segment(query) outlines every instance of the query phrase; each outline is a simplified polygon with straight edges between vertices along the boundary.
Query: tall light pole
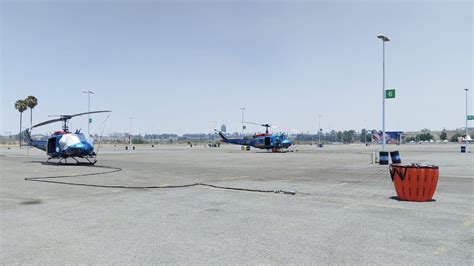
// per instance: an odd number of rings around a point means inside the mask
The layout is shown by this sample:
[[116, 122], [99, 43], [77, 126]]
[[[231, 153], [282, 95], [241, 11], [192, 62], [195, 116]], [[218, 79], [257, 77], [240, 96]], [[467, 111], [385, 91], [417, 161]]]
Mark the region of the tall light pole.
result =
[[383, 99], [382, 103], [383, 107], [383, 112], [382, 117], [383, 115], [382, 122], [382, 126], [383, 130], [382, 135], [383, 133], [382, 140], [382, 151], [384, 151], [386, 150], [386, 146], [385, 127], [385, 42], [391, 41], [390, 40], [390, 39], [382, 34], [380, 34], [376, 37], [382, 40], [383, 46], [383, 80], [382, 93]]
[[131, 149], [132, 146], [132, 121], [133, 117], [129, 117], [130, 121], [129, 134], [129, 143]]
[[213, 143], [215, 141], [215, 137], [216, 133], [215, 131], [217, 130], [217, 121], [213, 121], [214, 128], [211, 133], [212, 135], [212, 139]]
[[322, 131], [320, 123], [321, 121], [321, 115], [319, 114], [318, 130], [318, 140], [319, 144], [318, 147], [321, 147], [321, 131]]
[[466, 111], [465, 120], [466, 118], [465, 132], [466, 136], [465, 137], [465, 149], [466, 155], [468, 152], [468, 134], [468, 93], [469, 89], [465, 88], [467, 89], [464, 89], [466, 93], [465, 92], [466, 96], [465, 102], [466, 100], [466, 107], [465, 105]]
[[[83, 91], [83, 93], [87, 93], [88, 95], [88, 112], [90, 112], [90, 96], [91, 94], [95, 94], [94, 92], [90, 91]], [[90, 137], [90, 122], [91, 124], [90, 114], [88, 114], [88, 132], [87, 132]]]
[[366, 147], [367, 145], [367, 120], [364, 120], [365, 127], [364, 132], [364, 143]]
[[244, 135], [244, 114], [245, 108], [243, 107], [240, 108], [242, 112], [242, 138]]

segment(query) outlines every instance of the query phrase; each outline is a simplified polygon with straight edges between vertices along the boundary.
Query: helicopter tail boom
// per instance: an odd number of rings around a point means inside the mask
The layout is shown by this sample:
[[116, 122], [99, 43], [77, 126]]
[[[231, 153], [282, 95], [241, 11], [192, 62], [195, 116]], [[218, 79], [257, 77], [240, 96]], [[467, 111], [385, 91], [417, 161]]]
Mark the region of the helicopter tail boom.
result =
[[234, 144], [239, 145], [250, 145], [251, 140], [239, 139], [228, 139], [227, 136], [226, 138], [222, 132], [216, 130], [220, 136], [223, 142], [226, 143]]
[[31, 146], [39, 149], [45, 151], [47, 150], [47, 141], [35, 140], [33, 140], [31, 136], [31, 132], [27, 129], [26, 130], [22, 132], [22, 135], [26, 136], [26, 141], [27, 145], [24, 146]]

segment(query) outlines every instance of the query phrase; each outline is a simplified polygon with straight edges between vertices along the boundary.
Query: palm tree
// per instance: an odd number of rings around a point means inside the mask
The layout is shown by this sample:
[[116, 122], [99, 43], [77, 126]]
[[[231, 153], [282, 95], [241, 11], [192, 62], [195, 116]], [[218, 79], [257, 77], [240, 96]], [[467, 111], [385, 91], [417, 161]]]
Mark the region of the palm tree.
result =
[[15, 103], [15, 109], [17, 109], [20, 113], [20, 129], [19, 140], [20, 146], [21, 148], [21, 143], [22, 139], [21, 135], [22, 127], [22, 114], [27, 108], [27, 104], [25, 100], [17, 100]]
[[32, 127], [32, 113], [33, 109], [38, 103], [38, 101], [36, 97], [34, 96], [28, 96], [25, 100], [28, 108], [30, 108], [30, 127]]

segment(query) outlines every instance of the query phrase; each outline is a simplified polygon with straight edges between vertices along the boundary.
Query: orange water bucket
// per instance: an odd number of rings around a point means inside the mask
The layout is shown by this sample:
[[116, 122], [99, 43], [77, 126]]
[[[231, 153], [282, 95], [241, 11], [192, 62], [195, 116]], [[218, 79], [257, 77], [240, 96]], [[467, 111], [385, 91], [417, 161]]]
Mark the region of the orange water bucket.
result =
[[439, 174], [439, 170], [438, 166], [431, 165], [409, 164], [404, 165], [402, 164], [392, 164], [390, 167], [390, 173], [397, 195], [400, 200], [422, 202], [431, 201], [437, 186]]

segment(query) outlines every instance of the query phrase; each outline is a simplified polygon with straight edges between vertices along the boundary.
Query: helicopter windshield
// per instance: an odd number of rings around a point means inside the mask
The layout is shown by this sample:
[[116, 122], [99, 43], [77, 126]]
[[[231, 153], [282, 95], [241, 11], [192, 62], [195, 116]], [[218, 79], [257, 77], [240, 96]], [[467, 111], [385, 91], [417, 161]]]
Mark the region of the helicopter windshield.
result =
[[286, 139], [287, 138], [287, 134], [284, 132], [279, 132], [274, 135], [277, 136], [281, 138]]

